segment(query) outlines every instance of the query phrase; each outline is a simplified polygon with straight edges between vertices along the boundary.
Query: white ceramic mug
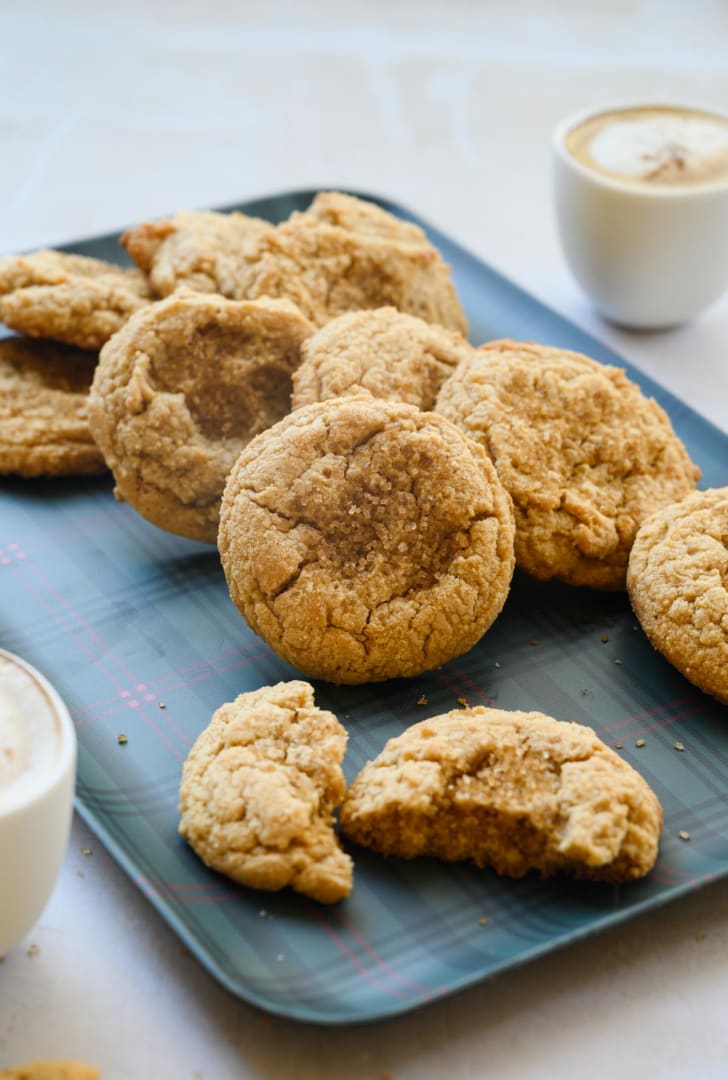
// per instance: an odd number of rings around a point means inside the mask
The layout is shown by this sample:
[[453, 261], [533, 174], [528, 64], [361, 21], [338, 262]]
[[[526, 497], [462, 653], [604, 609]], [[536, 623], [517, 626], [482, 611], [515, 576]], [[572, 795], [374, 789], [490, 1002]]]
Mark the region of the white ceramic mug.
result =
[[68, 841], [73, 801], [76, 759], [76, 738], [73, 723], [66, 707], [57, 692], [39, 672], [20, 658], [0, 648], [0, 662], [12, 668], [22, 691], [23, 686], [47, 712], [56, 739], [46, 768], [28, 771], [20, 784], [0, 785], [0, 957], [10, 950], [34, 925], [49, 899], [58, 876]]
[[717, 299], [728, 287], [728, 179], [709, 184], [639, 186], [606, 177], [584, 165], [567, 150], [565, 139], [570, 132], [593, 116], [633, 108], [655, 108], [653, 102], [589, 110], [563, 120], [553, 132], [553, 151], [556, 216], [563, 248], [571, 272], [602, 314], [621, 325], [637, 328], [663, 328], [683, 323]]

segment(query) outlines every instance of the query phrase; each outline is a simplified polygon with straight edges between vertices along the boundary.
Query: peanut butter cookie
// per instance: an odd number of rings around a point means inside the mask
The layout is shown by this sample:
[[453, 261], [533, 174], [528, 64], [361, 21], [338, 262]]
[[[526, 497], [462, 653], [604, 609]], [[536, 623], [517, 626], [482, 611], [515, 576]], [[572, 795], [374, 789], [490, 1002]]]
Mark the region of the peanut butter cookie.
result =
[[348, 895], [352, 886], [352, 860], [340, 848], [333, 827], [333, 811], [345, 794], [345, 781], [341, 766], [348, 734], [333, 714], [315, 707], [312, 686], [299, 680], [246, 692], [216, 711], [209, 725], [197, 739], [183, 767], [179, 807], [181, 818], [179, 830], [206, 864], [241, 884], [274, 892], [288, 886], [323, 903], [333, 903]]
[[319, 192], [305, 213], [321, 222], [342, 228], [351, 232], [408, 243], [420, 244], [426, 240], [425, 234], [419, 226], [396, 217], [370, 201], [335, 191]]
[[331, 321], [308, 340], [303, 349], [303, 359], [293, 378], [292, 408], [353, 392], [365, 392], [374, 396], [408, 402], [424, 410], [433, 409], [441, 384], [473, 350], [461, 335], [389, 307], [343, 315]]
[[126, 322], [130, 315], [149, 303], [151, 299], [146, 279], [138, 269], [125, 269], [97, 259], [50, 250], [41, 250], [29, 255], [0, 258], [0, 320], [13, 330], [35, 337], [43, 337], [96, 351]]
[[468, 326], [450, 277], [449, 268], [419, 227], [401, 222], [385, 211], [349, 197], [346, 214], [326, 213], [320, 208], [292, 215], [287, 222], [260, 234], [254, 247], [246, 252], [232, 294], [239, 298], [265, 295], [290, 298], [318, 327], [346, 312], [390, 305], [431, 322], [465, 333]]
[[443, 418], [403, 403], [352, 395], [301, 408], [254, 440], [241, 455], [226, 483], [218, 543], [232, 599], [250, 625], [279, 655], [309, 675], [340, 683], [364, 683], [417, 674], [461, 654], [474, 645], [500, 612], [508, 592], [513, 569], [513, 522], [510, 501], [484, 451]]
[[292, 372], [299, 362], [301, 345], [314, 329], [291, 303], [273, 300], [235, 302], [181, 288], [176, 293], [140, 312], [103, 348], [91, 391], [89, 411], [91, 430], [114, 474], [118, 493], [154, 524], [186, 537], [215, 543], [220, 501], [228, 472], [249, 439], [288, 413]]
[[181, 211], [170, 219], [144, 223], [128, 230], [121, 236], [121, 243], [140, 268], [148, 275], [151, 286], [158, 296], [166, 297], [182, 284], [200, 292], [217, 292], [229, 296], [234, 295], [242, 251], [251, 244], [260, 233], [272, 227], [268, 222], [236, 212], [224, 213], [208, 211]]
[[51, 1061], [45, 1060], [36, 1060], [28, 1063], [0, 1070], [0, 1080], [100, 1080], [101, 1074], [97, 1068], [78, 1061], [68, 1060]]
[[561, 349], [504, 340], [491, 343], [475, 351], [443, 386], [435, 408], [485, 447], [515, 504], [517, 565], [539, 579], [557, 578], [569, 584], [612, 590], [624, 589], [629, 552], [638, 527], [653, 511], [691, 492], [700, 474], [673, 430], [666, 414], [653, 399], [647, 399], [623, 371]]
[[511, 712], [478, 707], [453, 711], [418, 723], [388, 742], [377, 758], [366, 765], [350, 787], [340, 813], [342, 831], [354, 841], [382, 853], [407, 858], [428, 855], [449, 861], [470, 860], [480, 867], [489, 866], [502, 876], [519, 877], [534, 869], [545, 876], [564, 870], [579, 878], [618, 882], [643, 877], [654, 865], [662, 823], [662, 807], [644, 779], [584, 725], [557, 721], [538, 712]]
[[93, 474], [105, 471], [105, 462], [90, 433], [87, 414], [88, 396], [96, 364], [96, 355], [54, 342], [12, 337], [0, 340], [0, 474], [28, 477]]
[[627, 577], [627, 585], [633, 609], [651, 643], [674, 667], [699, 688], [728, 705], [728, 486], [694, 493], [679, 502], [661, 509], [644, 522], [638, 532], [630, 556]]

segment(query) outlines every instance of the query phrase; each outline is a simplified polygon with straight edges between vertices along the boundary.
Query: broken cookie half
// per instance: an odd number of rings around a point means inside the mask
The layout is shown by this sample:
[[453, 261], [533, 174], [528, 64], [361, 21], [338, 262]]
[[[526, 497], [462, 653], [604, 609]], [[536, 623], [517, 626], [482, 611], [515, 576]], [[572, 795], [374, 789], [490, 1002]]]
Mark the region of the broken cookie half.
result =
[[453, 711], [416, 724], [389, 741], [378, 757], [366, 765], [349, 789], [340, 814], [342, 832], [356, 842], [384, 854], [410, 858], [426, 854], [449, 861], [470, 860], [480, 867], [490, 866], [499, 874], [518, 878], [533, 869], [545, 876], [564, 870], [577, 877], [619, 883], [644, 876], [655, 864], [662, 821], [662, 806], [644, 779], [585, 726], [556, 720], [537, 712], [512, 712], [478, 707]]
[[344, 796], [345, 781], [341, 766], [347, 742], [346, 731], [333, 714], [315, 707], [313, 688], [303, 681], [291, 681], [245, 693], [219, 708], [194, 744], [185, 763], [180, 790], [180, 832], [207, 865], [246, 886], [274, 892], [288, 886], [322, 903], [334, 903], [351, 893], [353, 862], [340, 848], [333, 826], [333, 812]]

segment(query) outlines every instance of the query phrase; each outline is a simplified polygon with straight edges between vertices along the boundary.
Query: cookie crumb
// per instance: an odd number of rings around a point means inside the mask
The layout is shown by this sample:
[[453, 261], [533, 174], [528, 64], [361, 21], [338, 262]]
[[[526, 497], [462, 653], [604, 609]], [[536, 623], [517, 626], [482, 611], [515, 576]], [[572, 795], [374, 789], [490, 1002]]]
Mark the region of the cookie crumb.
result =
[[502, 666], [500, 662], [499, 661], [495, 661], [495, 667], [499, 670]]
[[680, 742], [678, 741], [673, 744], [674, 749], [680, 752], [682, 752], [685, 750], [685, 746]]
[[162, 709], [166, 709], [166, 703], [161, 701], [158, 704], [158, 708], [164, 710]]
[[39, 952], [39, 948], [37, 944], [31, 943], [28, 947], [26, 951], [26, 955], [31, 958], [36, 956]]
[[76, 875], [80, 878], [84, 878], [85, 876], [84, 872], [82, 870], [78, 869], [76, 871]]
[[482, 916], [478, 918], [478, 924], [482, 926], [483, 926], [487, 925], [488, 921], [487, 917], [483, 916]]
[[265, 918], [269, 915], [266, 909], [260, 909], [258, 913], [260, 918]]
[[465, 697], [459, 697], [457, 700], [459, 705], [464, 708], [468, 708], [469, 707], [469, 703]]
[[417, 705], [421, 705], [420, 706], [428, 704], [428, 700], [426, 696], [427, 695], [422, 694], [418, 699], [417, 701]]
[[93, 850], [88, 847], [82, 847], [81, 846], [80, 851], [83, 856], [88, 856], [92, 855], [92, 851]]
[[529, 640], [529, 644], [530, 646], [534, 646], [538, 645], [538, 639], [533, 639]]
[[643, 748], [646, 744], [646, 743], [645, 739], [641, 738], [642, 739], [638, 739], [635, 743], [636, 748]]
[[607, 634], [603, 633], [601, 636], [601, 643], [605, 644], [608, 643], [609, 639]]
[[615, 659], [614, 661], [615, 665], [623, 666], [623, 660], [621, 659]]
[[684, 841], [690, 841], [690, 833], [685, 830], [680, 830], [679, 835], [680, 839]]
[[618, 749], [622, 749], [623, 747], [623, 743], [621, 742], [616, 742], [615, 744], [615, 748]]
[[127, 736], [123, 733], [119, 733], [117, 736], [117, 743], [121, 745], [125, 745], [129, 742]]

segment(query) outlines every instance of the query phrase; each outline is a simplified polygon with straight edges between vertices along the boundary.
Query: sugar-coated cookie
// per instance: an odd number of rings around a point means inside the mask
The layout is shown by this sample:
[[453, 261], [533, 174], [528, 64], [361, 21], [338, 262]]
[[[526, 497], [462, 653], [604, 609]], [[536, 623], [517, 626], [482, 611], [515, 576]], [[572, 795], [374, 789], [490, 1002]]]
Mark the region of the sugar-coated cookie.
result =
[[156, 525], [189, 538], [215, 543], [220, 502], [227, 475], [242, 449], [252, 437], [285, 415], [290, 407], [291, 374], [300, 361], [301, 346], [314, 328], [288, 301], [270, 300], [235, 302], [216, 295], [181, 289], [137, 314], [102, 350], [90, 397], [89, 414], [92, 432], [114, 474], [118, 494]]
[[569, 584], [613, 590], [624, 589], [629, 552], [638, 527], [653, 511], [691, 492], [700, 474], [675, 433], [664, 410], [630, 381], [621, 369], [604, 365], [576, 353], [540, 345], [502, 340], [477, 349], [444, 384], [435, 408], [485, 447], [514, 503], [516, 522], [516, 555], [518, 566], [539, 579], [557, 578]]
[[278, 654], [306, 674], [339, 683], [361, 683], [413, 675], [443, 663], [473, 647], [500, 612], [508, 592], [513, 569], [513, 520], [510, 501], [484, 451], [445, 419], [403, 403], [351, 395], [304, 407], [259, 436], [244, 450], [229, 476], [224, 495], [218, 543], [233, 601], [251, 626]]
[[586, 726], [555, 720], [538, 712], [514, 712], [476, 707], [456, 710], [415, 724], [388, 742], [382, 752], [364, 767], [350, 787], [340, 813], [342, 831], [351, 839], [382, 853], [407, 858], [428, 854], [448, 861], [468, 860], [506, 876], [519, 877], [534, 869], [544, 875], [565, 871], [582, 878], [618, 882], [644, 876], [655, 863], [663, 814], [657, 798], [644, 779]]
[[347, 733], [333, 714], [315, 707], [312, 686], [299, 680], [247, 692], [219, 708], [194, 744], [183, 767], [179, 807], [181, 818], [179, 830], [206, 864], [239, 883], [272, 892], [288, 887], [328, 904], [344, 898], [352, 888], [352, 860], [340, 848], [333, 826], [333, 810], [342, 800], [346, 787], [341, 765], [347, 742]]
[[627, 582], [631, 603], [641, 625], [654, 647], [691, 682], [728, 705], [728, 486], [693, 493], [679, 502], [663, 508], [645, 521], [638, 532], [630, 555]]

